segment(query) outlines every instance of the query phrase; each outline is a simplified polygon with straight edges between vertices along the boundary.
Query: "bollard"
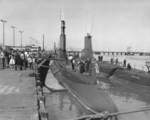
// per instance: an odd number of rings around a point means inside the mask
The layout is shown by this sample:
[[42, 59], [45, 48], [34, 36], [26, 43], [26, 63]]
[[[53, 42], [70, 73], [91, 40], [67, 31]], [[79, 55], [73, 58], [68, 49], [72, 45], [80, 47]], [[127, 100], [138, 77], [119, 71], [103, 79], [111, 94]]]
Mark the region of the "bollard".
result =
[[41, 81], [39, 80], [36, 81], [36, 86], [41, 86]]
[[39, 96], [39, 101], [42, 101], [45, 106], [45, 97], [43, 96]]
[[36, 76], [35, 78], [36, 82], [38, 80], [40, 80], [40, 76]]
[[45, 112], [41, 113], [40, 117], [41, 115], [41, 120], [48, 120], [48, 113], [46, 112]]
[[38, 95], [40, 91], [41, 92], [43, 93], [43, 91], [41, 87], [42, 86], [37, 86], [36, 88]]
[[43, 91], [38, 91], [38, 96], [43, 96]]
[[35, 72], [36, 87], [37, 97], [38, 106], [39, 120], [48, 120], [48, 112], [46, 111], [45, 104], [45, 96], [43, 94], [43, 87], [44, 83], [45, 71], [48, 72], [43, 68], [41, 66], [46, 64], [44, 63], [48, 64], [46, 63], [48, 62], [44, 61], [42, 62], [38, 65], [37, 65], [35, 69], [36, 69]]
[[48, 120], [48, 113], [45, 108], [44, 102], [41, 100], [39, 100], [40, 109], [39, 110], [41, 120]]
[[40, 73], [36, 73], [35, 75], [35, 79], [38, 80], [40, 80]]
[[40, 74], [36, 69], [35, 76], [38, 76]]

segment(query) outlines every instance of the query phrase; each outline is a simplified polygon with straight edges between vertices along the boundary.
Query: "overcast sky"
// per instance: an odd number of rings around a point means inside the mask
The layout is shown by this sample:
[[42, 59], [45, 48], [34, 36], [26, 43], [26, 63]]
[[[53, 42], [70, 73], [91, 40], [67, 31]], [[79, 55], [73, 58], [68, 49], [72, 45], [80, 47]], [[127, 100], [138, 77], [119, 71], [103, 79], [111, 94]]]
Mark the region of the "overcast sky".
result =
[[[88, 31], [93, 35], [92, 39], [93, 49], [96, 50], [104, 50], [125, 51], [128, 46], [132, 46], [133, 50], [146, 51], [150, 51], [150, 0], [0, 0], [0, 19], [5, 19], [8, 21], [5, 28], [6, 34], [6, 44], [12, 45], [12, 30], [9, 26], [14, 25], [17, 27], [16, 38], [16, 42], [19, 46], [20, 42], [20, 38], [18, 30], [23, 30], [23, 43], [25, 44], [34, 43], [35, 41], [31, 40], [30, 37], [37, 39], [39, 43], [42, 43], [42, 34], [45, 33], [46, 44], [46, 48], [51, 49], [55, 40], [58, 44], [60, 32], [60, 10], [62, 9], [66, 23], [66, 27], [67, 45], [68, 48], [83, 49], [84, 37]], [[0, 24], [0, 43], [2, 43], [2, 24]]]

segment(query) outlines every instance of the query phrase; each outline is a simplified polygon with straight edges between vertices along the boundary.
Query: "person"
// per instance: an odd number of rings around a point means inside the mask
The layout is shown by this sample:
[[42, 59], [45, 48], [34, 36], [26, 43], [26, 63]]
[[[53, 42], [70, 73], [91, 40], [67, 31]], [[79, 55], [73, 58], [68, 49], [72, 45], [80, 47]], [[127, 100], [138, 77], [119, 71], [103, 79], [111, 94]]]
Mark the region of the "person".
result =
[[87, 59], [85, 62], [85, 72], [89, 72], [90, 63], [91, 63], [90, 59]]
[[95, 62], [95, 71], [97, 75], [99, 72], [99, 66], [97, 62]]
[[10, 55], [8, 51], [5, 52], [6, 61], [6, 65], [7, 69], [9, 66], [9, 62], [10, 60], [9, 55]]
[[103, 62], [103, 56], [98, 56], [98, 60], [99, 62]]
[[150, 61], [146, 61], [145, 65], [147, 68], [147, 72], [150, 73]]
[[21, 63], [22, 65], [21, 60], [18, 50], [16, 53], [15, 51], [15, 69], [16, 71], [19, 67], [20, 70], [22, 70]]
[[28, 68], [28, 63], [29, 65], [28, 61], [29, 53], [26, 51], [24, 51], [24, 57], [25, 65], [25, 69]]
[[129, 62], [127, 65], [127, 69], [130, 70], [133, 68], [131, 66]]
[[29, 68], [32, 69], [33, 69], [33, 61], [31, 56], [29, 55], [27, 59], [28, 60]]
[[84, 68], [85, 65], [83, 61], [81, 60], [79, 63], [79, 71], [80, 73], [84, 73], [85, 71], [85, 66]]
[[123, 67], [126, 67], [126, 59], [124, 59], [123, 63]]
[[98, 61], [101, 62], [101, 56], [98, 56]]
[[72, 70], [76, 69], [75, 68], [75, 59], [73, 58], [72, 57], [71, 62]]
[[14, 56], [12, 54], [9, 62], [10, 69], [13, 69], [15, 65], [15, 63]]
[[115, 63], [116, 61], [116, 66], [118, 63], [118, 59], [117, 57]]
[[25, 56], [23, 50], [20, 54], [20, 59], [21, 57], [20, 64], [20, 70], [24, 69], [22, 68], [26, 69], [25, 66], [26, 68], [25, 63]]
[[101, 56], [101, 62], [103, 62], [103, 56]]
[[112, 57], [110, 60], [111, 64], [115, 63], [114, 62]]
[[0, 57], [2, 61], [2, 66], [4, 70], [5, 67], [5, 56], [3, 51], [1, 51], [0, 56]]

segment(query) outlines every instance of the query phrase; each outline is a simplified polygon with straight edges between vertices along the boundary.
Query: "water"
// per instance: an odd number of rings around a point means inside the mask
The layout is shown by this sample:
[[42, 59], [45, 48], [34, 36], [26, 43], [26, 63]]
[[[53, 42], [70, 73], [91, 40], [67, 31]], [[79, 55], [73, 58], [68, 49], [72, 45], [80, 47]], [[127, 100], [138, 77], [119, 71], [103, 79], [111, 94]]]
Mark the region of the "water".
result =
[[[106, 61], [110, 61], [111, 58], [114, 58], [114, 61], [117, 57], [119, 61], [122, 65], [124, 59], [126, 59], [128, 64], [129, 63], [130, 63], [132, 67], [138, 69], [142, 70], [147, 71], [147, 69], [145, 65], [146, 60], [147, 61], [150, 61], [150, 56], [135, 56], [137, 55], [133, 56], [123, 56], [117, 55], [119, 56], [107, 55], [103, 55], [103, 60]], [[95, 58], [98, 59], [98, 55], [94, 55]]]
[[[105, 90], [103, 86], [100, 86], [102, 90], [102, 87], [106, 93], [107, 92], [117, 107], [120, 112], [126, 111], [130, 111], [139, 109], [143, 107], [149, 107], [150, 105], [150, 90], [149, 86], [144, 86], [132, 83], [132, 82], [119, 79], [113, 77], [109, 80], [111, 80], [111, 83], [106, 83], [106, 81], [104, 81], [107, 87]], [[111, 58], [115, 58], [114, 59], [118, 58], [119, 62], [123, 64], [123, 60], [126, 59], [128, 64], [129, 63], [130, 63], [132, 67], [138, 69], [142, 70], [147, 71], [145, 64], [146, 61], [150, 61], [150, 56], [112, 56], [104, 55], [103, 57], [104, 61], [110, 61]], [[150, 118], [150, 111], [146, 111], [142, 112], [134, 113], [126, 115], [122, 115], [118, 116], [119, 120], [149, 120]], [[96, 59], [99, 56], [95, 56]]]
[[[119, 110], [119, 111], [123, 112], [130, 111], [138, 110], [145, 107], [145, 106], [149, 106], [148, 105], [147, 103], [136, 99], [137, 98], [131, 97], [128, 98], [124, 96], [117, 96], [112, 94], [111, 97], [115, 103]], [[119, 120], [149, 120], [150, 116], [150, 111], [145, 111], [143, 112], [138, 112], [130, 114], [120, 115], [118, 116]]]
[[67, 91], [64, 91], [60, 92], [55, 92], [50, 94], [46, 94], [46, 108], [48, 112], [49, 118], [51, 120], [69, 120], [83, 115], [90, 114], [90, 112], [83, 108]]
[[[104, 81], [100, 81], [99, 86], [98, 84], [99, 89], [100, 89], [106, 92], [111, 98], [117, 107], [119, 112], [123, 112], [130, 111], [138, 110], [145, 107], [149, 107], [150, 105], [150, 88], [145, 86], [137, 85], [139, 84], [134, 84], [128, 81], [123, 80], [113, 77], [109, 80], [112, 82]], [[145, 111], [143, 112], [134, 113], [130, 114], [120, 115], [118, 116], [119, 120], [149, 120], [150, 116], [150, 111]]]

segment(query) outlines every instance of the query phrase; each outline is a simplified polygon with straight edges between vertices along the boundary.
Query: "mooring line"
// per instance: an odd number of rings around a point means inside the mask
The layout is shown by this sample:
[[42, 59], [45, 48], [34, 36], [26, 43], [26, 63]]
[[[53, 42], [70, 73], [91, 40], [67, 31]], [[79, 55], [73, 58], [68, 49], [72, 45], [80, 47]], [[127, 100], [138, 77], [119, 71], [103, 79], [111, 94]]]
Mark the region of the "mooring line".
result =
[[[74, 98], [76, 98], [79, 103], [85, 108], [89, 111], [95, 114], [98, 114], [98, 112], [89, 107], [83, 102], [82, 103], [82, 99], [81, 101], [80, 98], [75, 94], [71, 91], [67, 84], [63, 82], [64, 83], [61, 82], [63, 85]], [[57, 73], [59, 72], [55, 73], [55, 76]], [[60, 70], [59, 71], [60, 73]], [[75, 91], [74, 90], [74, 92], [75, 92]]]
[[150, 111], [150, 107], [144, 107], [146, 108], [142, 107], [144, 109], [139, 108], [141, 109], [128, 111], [121, 112], [111, 113], [107, 113], [106, 116], [104, 112], [104, 114], [102, 113], [100, 113], [92, 115], [86, 115], [79, 117], [77, 117], [70, 120], [78, 120], [90, 118], [104, 118], [104, 115], [106, 119], [111, 117], [116, 116], [130, 114], [139, 112]]

